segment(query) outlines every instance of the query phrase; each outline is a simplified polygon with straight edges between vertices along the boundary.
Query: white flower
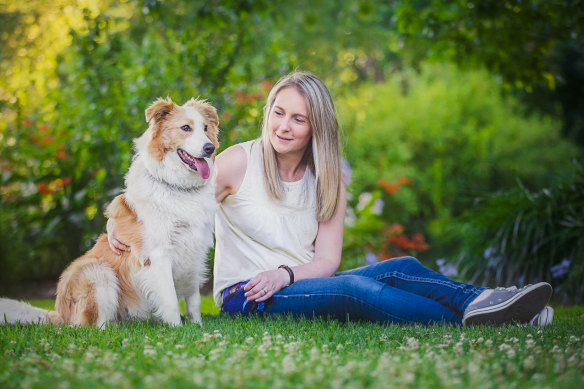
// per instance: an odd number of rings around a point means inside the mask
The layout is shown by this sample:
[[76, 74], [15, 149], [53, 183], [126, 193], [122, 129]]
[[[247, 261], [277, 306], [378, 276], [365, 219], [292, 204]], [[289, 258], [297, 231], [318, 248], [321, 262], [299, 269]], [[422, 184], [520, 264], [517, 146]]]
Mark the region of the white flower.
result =
[[359, 195], [359, 200], [357, 206], [357, 210], [362, 210], [371, 202], [372, 198], [372, 194], [369, 192], [364, 192]]

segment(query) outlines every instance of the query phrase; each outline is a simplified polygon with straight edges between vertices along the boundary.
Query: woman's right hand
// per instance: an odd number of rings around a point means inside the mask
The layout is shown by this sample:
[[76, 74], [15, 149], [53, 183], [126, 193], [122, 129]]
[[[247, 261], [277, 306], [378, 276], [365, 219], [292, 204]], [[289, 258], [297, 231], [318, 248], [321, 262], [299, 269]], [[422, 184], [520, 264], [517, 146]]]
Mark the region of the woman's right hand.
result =
[[130, 252], [131, 250], [130, 246], [129, 246], [124, 243], [120, 241], [115, 231], [115, 224], [113, 219], [108, 219], [106, 226], [108, 242], [111, 249], [116, 255], [122, 255], [123, 252]]

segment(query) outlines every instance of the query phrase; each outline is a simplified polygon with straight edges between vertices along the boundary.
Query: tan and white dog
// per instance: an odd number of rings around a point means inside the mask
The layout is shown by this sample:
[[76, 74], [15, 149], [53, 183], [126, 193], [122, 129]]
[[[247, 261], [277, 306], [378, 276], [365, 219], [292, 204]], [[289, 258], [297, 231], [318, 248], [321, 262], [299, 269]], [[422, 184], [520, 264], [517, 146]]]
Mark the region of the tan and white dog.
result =
[[185, 298], [187, 318], [201, 324], [199, 289], [207, 276], [206, 258], [213, 243], [214, 216], [216, 207], [211, 179], [215, 151], [218, 146], [218, 117], [214, 107], [202, 100], [192, 99], [180, 107], [168, 98], [156, 100], [146, 111], [146, 119], [150, 126], [135, 142], [135, 156], [125, 177], [126, 191], [112, 201], [106, 211], [106, 216], [114, 221], [116, 232], [120, 240], [131, 246], [131, 252], [117, 256], [110, 249], [105, 234], [101, 235], [92, 249], [69, 265], [61, 275], [58, 285], [54, 311], [46, 311], [15, 300], [0, 299], [0, 323], [31, 322], [102, 326], [106, 323], [130, 319], [156, 319], [172, 325], [181, 325], [179, 299]]

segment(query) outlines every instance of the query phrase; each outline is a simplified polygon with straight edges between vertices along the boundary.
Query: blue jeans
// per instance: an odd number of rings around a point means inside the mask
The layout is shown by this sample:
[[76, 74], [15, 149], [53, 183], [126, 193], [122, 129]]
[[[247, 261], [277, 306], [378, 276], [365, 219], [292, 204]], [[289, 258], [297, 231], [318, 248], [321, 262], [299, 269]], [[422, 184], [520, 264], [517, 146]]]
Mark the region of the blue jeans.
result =
[[373, 265], [341, 272], [332, 277], [308, 279], [300, 280], [274, 294], [265, 304], [263, 310], [264, 314], [288, 314], [307, 317], [328, 317], [340, 320], [359, 320], [383, 323], [420, 323], [424, 324], [439, 323], [461, 324], [463, 311], [485, 288], [454, 281], [422, 265], [417, 259], [410, 257], [404, 257], [387, 260]]

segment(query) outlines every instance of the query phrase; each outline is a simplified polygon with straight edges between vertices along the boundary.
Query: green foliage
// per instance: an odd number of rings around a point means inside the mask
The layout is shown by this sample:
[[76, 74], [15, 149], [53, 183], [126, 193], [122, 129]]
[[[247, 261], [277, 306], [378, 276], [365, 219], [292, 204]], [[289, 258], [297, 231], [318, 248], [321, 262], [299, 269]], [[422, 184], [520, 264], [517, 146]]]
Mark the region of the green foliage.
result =
[[576, 173], [545, 189], [531, 192], [520, 183], [519, 188], [502, 193], [488, 196], [465, 214], [456, 228], [455, 234], [463, 238], [463, 247], [459, 261], [467, 279], [487, 285], [501, 285], [534, 280], [544, 280], [549, 282], [555, 287], [556, 295], [564, 302], [584, 302], [584, 286], [582, 282], [584, 275], [584, 167], [579, 165]]
[[553, 86], [555, 81], [547, 54], [558, 44], [570, 41], [577, 42], [584, 34], [584, 26], [582, 22], [584, 8], [581, 0], [559, 1], [537, 0], [510, 0], [506, 1], [488, 0], [474, 2], [462, 1], [429, 0], [431, 1], [399, 1], [396, 10], [398, 27], [412, 43], [423, 46], [430, 55], [445, 59], [453, 59], [462, 64], [483, 64], [509, 82], [519, 86], [530, 85], [539, 80], [545, 79]]
[[415, 46], [419, 51], [418, 59], [432, 58], [455, 62], [467, 68], [485, 67], [502, 78], [506, 86], [514, 88], [516, 93], [522, 96], [526, 107], [543, 112], [551, 112], [562, 121], [563, 136], [584, 148], [584, 2], [580, 0], [559, 1], [539, 0], [484, 0], [473, 2], [458, 0], [431, 0], [427, 1], [396, 1], [397, 27], [406, 47]]
[[[350, 187], [353, 194], [382, 188], [384, 205], [382, 216], [389, 223], [401, 222], [409, 232], [430, 233], [433, 255], [438, 255], [447, 243], [445, 230], [451, 220], [473, 204], [476, 197], [514, 186], [516, 176], [530, 186], [540, 186], [555, 180], [556, 172], [570, 169], [571, 158], [578, 155], [578, 149], [560, 138], [558, 124], [546, 117], [536, 116], [524, 117], [517, 109], [513, 98], [502, 98], [500, 87], [484, 72], [460, 72], [449, 66], [427, 66], [419, 76], [405, 73], [387, 83], [362, 87], [351, 96], [343, 99], [339, 106], [345, 133], [345, 153], [353, 169], [353, 181]], [[405, 186], [399, 182], [411, 182]]]
[[108, 387], [143, 388], [178, 387], [297, 388], [357, 388], [387, 388], [389, 384], [405, 388], [448, 387], [464, 388], [539, 387], [576, 388], [584, 379], [581, 367], [584, 362], [584, 311], [581, 306], [557, 309], [554, 327], [541, 329], [512, 326], [498, 327], [404, 326], [305, 319], [288, 317], [259, 317], [203, 316], [204, 327], [190, 324], [176, 328], [150, 322], [123, 323], [102, 329], [30, 325], [0, 326], [0, 385], [4, 388], [41, 388], [62, 386], [96, 388]]
[[[74, 13], [74, 21], [51, 33], [56, 37], [69, 37], [70, 45], [57, 45], [44, 53], [56, 66], [40, 69], [29, 67], [27, 75], [37, 77], [42, 70], [49, 82], [31, 87], [29, 91], [39, 102], [18, 91], [15, 74], [18, 64], [6, 59], [2, 64], [11, 69], [12, 80], [3, 85], [7, 101], [17, 102], [1, 113], [6, 120], [0, 129], [2, 178], [1, 227], [0, 244], [2, 261], [16, 272], [3, 272], [0, 279], [4, 282], [55, 276], [74, 258], [89, 247], [105, 224], [102, 214], [106, 204], [121, 190], [124, 174], [131, 161], [132, 139], [145, 130], [144, 110], [157, 97], [169, 95], [180, 104], [192, 96], [203, 96], [220, 109], [222, 127], [232, 129], [221, 137], [223, 147], [256, 136], [263, 97], [272, 80], [295, 66], [291, 55], [287, 55], [284, 35], [270, 33], [276, 20], [264, 10], [264, 2], [227, 2], [211, 7], [205, 2], [165, 2], [147, 1], [135, 7], [125, 4]], [[39, 25], [68, 21], [48, 11], [47, 17], [27, 7], [14, 12], [23, 17], [19, 28], [28, 35]], [[29, 12], [36, 17], [28, 21]], [[67, 1], [59, 3], [66, 9]]]

